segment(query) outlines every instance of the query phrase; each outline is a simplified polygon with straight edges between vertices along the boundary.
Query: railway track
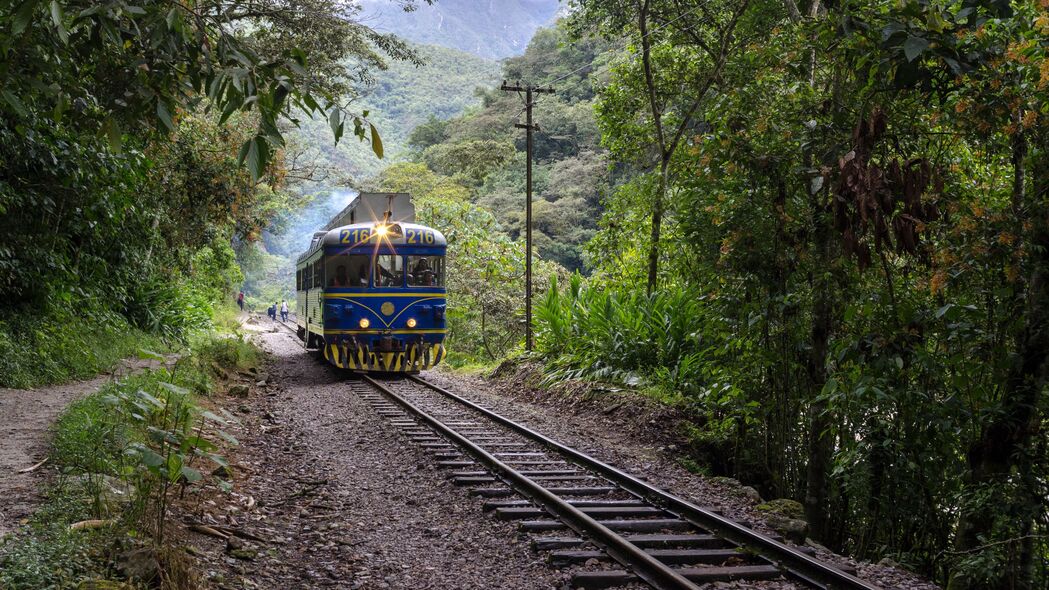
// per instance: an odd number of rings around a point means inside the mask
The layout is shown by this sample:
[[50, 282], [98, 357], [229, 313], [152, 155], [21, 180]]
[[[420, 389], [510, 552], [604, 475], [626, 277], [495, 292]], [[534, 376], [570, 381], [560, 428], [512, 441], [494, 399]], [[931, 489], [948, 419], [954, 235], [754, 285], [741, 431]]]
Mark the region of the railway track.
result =
[[548, 552], [549, 560], [558, 566], [582, 565], [572, 574], [573, 587], [606, 588], [642, 582], [659, 589], [693, 589], [704, 583], [737, 580], [751, 581], [790, 578], [817, 589], [878, 590], [876, 586], [813, 558], [807, 550], [788, 546], [774, 538], [668, 493], [416, 376], [381, 380], [364, 375], [359, 382], [350, 382], [350, 387], [369, 402], [379, 414], [434, 457], [440, 467], [447, 469], [452, 482], [484, 500], [484, 508], [501, 520], [516, 521], [521, 531], [531, 534], [535, 549]]
[[[455, 483], [484, 501], [484, 509], [499, 519], [518, 522], [520, 530], [532, 535], [534, 549], [547, 552], [551, 563], [558, 566], [584, 565], [573, 574], [572, 585], [581, 588], [607, 588], [641, 582], [658, 589], [696, 589], [699, 584], [722, 581], [791, 579], [821, 590], [877, 590], [881, 588], [812, 557], [809, 549], [787, 546], [778, 538], [759, 533], [742, 524], [669, 493], [414, 375], [380, 380], [365, 375], [347, 384], [383, 417], [431, 455]], [[293, 334], [292, 326], [276, 322]]]

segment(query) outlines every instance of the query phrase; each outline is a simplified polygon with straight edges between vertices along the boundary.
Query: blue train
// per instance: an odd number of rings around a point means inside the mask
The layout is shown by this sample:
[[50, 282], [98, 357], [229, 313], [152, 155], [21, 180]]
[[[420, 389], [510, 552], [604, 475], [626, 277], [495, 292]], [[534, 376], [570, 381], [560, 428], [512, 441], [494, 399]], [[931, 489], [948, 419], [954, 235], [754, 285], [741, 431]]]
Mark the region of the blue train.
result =
[[[436, 366], [445, 356], [446, 317], [445, 258], [447, 242], [440, 232], [432, 228], [397, 219], [414, 218], [414, 209], [401, 205], [401, 215], [394, 215], [394, 194], [361, 194], [323, 230], [315, 233], [310, 248], [298, 258], [296, 267], [298, 335], [310, 348], [321, 351], [325, 359], [336, 367], [358, 371], [415, 373]], [[379, 198], [389, 198], [388, 208], [377, 221], [361, 211], [370, 199], [373, 203]]]

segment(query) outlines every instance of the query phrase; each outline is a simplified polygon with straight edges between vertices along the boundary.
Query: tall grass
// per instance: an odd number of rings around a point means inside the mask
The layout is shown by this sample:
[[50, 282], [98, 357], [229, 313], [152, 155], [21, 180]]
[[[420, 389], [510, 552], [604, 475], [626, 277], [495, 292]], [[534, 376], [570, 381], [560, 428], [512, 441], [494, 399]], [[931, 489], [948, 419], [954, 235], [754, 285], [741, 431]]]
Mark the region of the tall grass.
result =
[[537, 348], [547, 358], [549, 379], [595, 379], [616, 381], [632, 385], [640, 384], [646, 377], [659, 376], [673, 387], [690, 389], [699, 386], [707, 360], [717, 351], [717, 345], [703, 299], [685, 290], [663, 290], [650, 295], [640, 291], [619, 291], [584, 287], [582, 278], [577, 274], [572, 276], [566, 290], [559, 290], [555, 276], [545, 299], [537, 307]]

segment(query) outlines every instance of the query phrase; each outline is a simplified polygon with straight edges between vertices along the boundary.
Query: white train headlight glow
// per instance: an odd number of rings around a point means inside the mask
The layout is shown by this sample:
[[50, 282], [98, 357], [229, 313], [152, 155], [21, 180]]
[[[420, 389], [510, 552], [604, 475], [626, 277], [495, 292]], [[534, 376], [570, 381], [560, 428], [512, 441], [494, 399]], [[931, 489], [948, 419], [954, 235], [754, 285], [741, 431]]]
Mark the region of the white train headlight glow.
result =
[[370, 321], [366, 318], [362, 318], [359, 322], [359, 327], [362, 329], [367, 329], [370, 325]]
[[416, 320], [413, 318], [409, 318], [406, 323], [407, 327], [410, 328], [414, 328], [417, 324]]

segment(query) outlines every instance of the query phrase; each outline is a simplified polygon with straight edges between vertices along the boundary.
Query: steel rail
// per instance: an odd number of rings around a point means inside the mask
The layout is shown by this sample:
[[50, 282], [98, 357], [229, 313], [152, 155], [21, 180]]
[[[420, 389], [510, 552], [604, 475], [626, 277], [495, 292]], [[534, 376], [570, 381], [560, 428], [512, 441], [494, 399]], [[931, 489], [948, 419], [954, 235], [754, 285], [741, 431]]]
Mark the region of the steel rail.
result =
[[451, 440], [511, 486], [514, 490], [534, 501], [582, 536], [589, 539], [605, 551], [614, 559], [653, 587], [662, 590], [679, 589], [698, 590], [698, 586], [668, 566], [591, 517], [508, 465], [476, 444], [369, 376], [361, 374], [362, 379], [399, 404], [446, 438]]
[[597, 459], [557, 442], [523, 425], [502, 416], [472, 401], [414, 375], [408, 375], [410, 379], [466, 406], [530, 439], [545, 445], [570, 458], [578, 464], [600, 474], [615, 484], [697, 526], [753, 551], [802, 581], [830, 590], [882, 590], [881, 588], [811, 557], [772, 538], [653, 486]]

